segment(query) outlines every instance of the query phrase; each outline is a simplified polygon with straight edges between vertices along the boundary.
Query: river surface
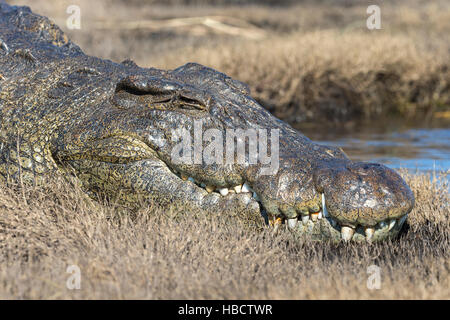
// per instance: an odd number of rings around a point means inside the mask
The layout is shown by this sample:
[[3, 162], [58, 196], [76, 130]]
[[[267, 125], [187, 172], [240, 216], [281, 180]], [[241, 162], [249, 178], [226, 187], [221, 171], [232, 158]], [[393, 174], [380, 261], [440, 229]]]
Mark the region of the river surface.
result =
[[395, 125], [373, 126], [369, 125], [351, 129], [345, 128], [317, 128], [299, 127], [298, 129], [311, 139], [319, 143], [334, 146], [341, 147], [352, 160], [365, 161], [371, 161], [381, 163], [395, 169], [404, 168], [411, 172], [425, 172], [432, 173], [445, 172], [450, 173], [450, 126], [432, 127], [404, 127]]

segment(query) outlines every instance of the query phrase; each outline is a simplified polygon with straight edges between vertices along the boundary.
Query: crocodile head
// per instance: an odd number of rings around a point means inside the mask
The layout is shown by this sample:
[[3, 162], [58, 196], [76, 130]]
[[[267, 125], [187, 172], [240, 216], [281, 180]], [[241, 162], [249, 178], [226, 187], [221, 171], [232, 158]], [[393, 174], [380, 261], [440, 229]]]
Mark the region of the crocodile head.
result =
[[381, 165], [353, 162], [339, 149], [317, 144], [272, 115], [252, 99], [246, 85], [212, 69], [196, 64], [188, 64], [171, 71], [141, 68], [130, 61], [119, 64], [86, 55], [46, 18], [34, 14], [26, 7], [10, 7], [3, 3], [0, 7], [0, 72], [2, 76], [0, 99], [0, 177], [32, 182], [47, 174], [69, 170], [81, 181], [84, 188], [92, 195], [104, 194], [130, 206], [142, 203], [139, 199], [165, 206], [180, 205], [191, 210], [205, 210], [215, 214], [224, 213], [262, 215], [277, 230], [282, 224], [297, 234], [309, 234], [318, 239], [381, 240], [397, 233], [414, 203], [413, 195], [403, 180], [393, 171]]
[[132, 204], [138, 195], [159, 204], [168, 205], [179, 203], [188, 208], [199, 208], [216, 213], [224, 211], [247, 212], [265, 217], [267, 222], [277, 228], [282, 224], [297, 234], [309, 234], [318, 239], [373, 240], [383, 239], [397, 234], [406, 216], [413, 207], [414, 199], [411, 191], [397, 173], [387, 167], [377, 164], [351, 162], [340, 149], [314, 143], [299, 132], [273, 116], [252, 99], [246, 85], [210, 68], [191, 63], [170, 71], [142, 69], [128, 62], [106, 96], [93, 106], [91, 97], [89, 107], [77, 116], [78, 120], [61, 127], [52, 152], [59, 165], [71, 168], [88, 190], [116, 196], [125, 203]]

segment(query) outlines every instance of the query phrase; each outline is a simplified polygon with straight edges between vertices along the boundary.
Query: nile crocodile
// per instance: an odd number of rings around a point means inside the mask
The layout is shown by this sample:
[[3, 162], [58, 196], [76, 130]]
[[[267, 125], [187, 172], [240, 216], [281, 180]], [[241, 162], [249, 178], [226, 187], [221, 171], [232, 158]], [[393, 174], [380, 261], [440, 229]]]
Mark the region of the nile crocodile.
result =
[[[341, 149], [315, 143], [261, 107], [251, 96], [248, 86], [206, 66], [189, 63], [170, 71], [140, 67], [130, 60], [118, 63], [86, 55], [49, 19], [35, 14], [28, 8], [0, 4], [0, 180], [39, 184], [46, 176], [59, 173], [77, 180], [90, 196], [101, 193], [132, 205], [138, 198], [167, 207], [182, 203], [186, 208], [214, 213], [246, 211], [258, 216], [263, 215], [268, 223], [276, 228], [281, 225], [298, 234], [313, 234], [317, 239], [379, 240], [397, 235], [414, 204], [413, 194], [405, 182], [396, 172], [380, 164], [351, 161]], [[195, 141], [192, 155], [183, 148], [190, 141]], [[242, 148], [243, 155], [234, 152], [235, 143]]]

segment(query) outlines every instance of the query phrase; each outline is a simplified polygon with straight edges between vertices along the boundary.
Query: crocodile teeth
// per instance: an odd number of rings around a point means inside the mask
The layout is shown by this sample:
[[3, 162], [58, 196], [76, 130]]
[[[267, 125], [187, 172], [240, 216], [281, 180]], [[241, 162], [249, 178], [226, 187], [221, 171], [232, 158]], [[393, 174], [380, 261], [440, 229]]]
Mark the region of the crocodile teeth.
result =
[[310, 215], [313, 222], [317, 222], [317, 221], [319, 217], [319, 212], [315, 212], [317, 213], [311, 213]]
[[251, 192], [251, 190], [250, 186], [246, 183], [245, 182], [242, 186], [241, 192]]
[[309, 219], [309, 215], [303, 215], [301, 218], [303, 224], [306, 225], [308, 223]]
[[256, 192], [253, 192], [253, 196], [252, 194], [253, 198], [257, 201], [260, 201], [260, 199], [258, 195], [257, 196]]
[[323, 216], [322, 211], [319, 211], [318, 214], [318, 218], [319, 220], [322, 219]]
[[222, 188], [218, 189], [219, 193], [223, 196], [229, 195], [228, 194], [229, 192], [228, 188]]
[[190, 177], [189, 176], [187, 180], [193, 183], [195, 183], [195, 182], [194, 178]]
[[380, 224], [379, 225], [381, 229], [385, 228], [387, 226], [386, 222], [382, 221], [378, 223]]
[[208, 193], [210, 193], [214, 191], [215, 190], [215, 186], [211, 185], [206, 185], [206, 186], [205, 188]]
[[289, 228], [290, 229], [294, 229], [296, 226], [298, 221], [297, 218], [291, 218], [293, 219], [289, 219], [287, 220], [287, 224]]
[[238, 185], [234, 187], [234, 191], [237, 193], [241, 193], [242, 187], [241, 185]]
[[323, 215], [324, 217], [328, 217], [329, 215], [328, 211], [327, 210], [325, 200], [325, 196], [323, 192], [322, 195], [322, 207]]
[[400, 226], [403, 225], [403, 224], [407, 218], [407, 215], [404, 215], [404, 216], [398, 219], [398, 223]]
[[375, 232], [375, 229], [373, 228], [366, 228], [365, 231], [366, 240], [368, 241], [372, 241], [371, 240]]
[[342, 239], [346, 241], [350, 241], [352, 238], [355, 231], [353, 228], [345, 226], [344, 225], [341, 229], [341, 235]]
[[390, 219], [389, 226], [389, 230], [388, 228], [389, 232], [395, 225], [396, 221], [397, 220], [393, 219], [391, 221]]

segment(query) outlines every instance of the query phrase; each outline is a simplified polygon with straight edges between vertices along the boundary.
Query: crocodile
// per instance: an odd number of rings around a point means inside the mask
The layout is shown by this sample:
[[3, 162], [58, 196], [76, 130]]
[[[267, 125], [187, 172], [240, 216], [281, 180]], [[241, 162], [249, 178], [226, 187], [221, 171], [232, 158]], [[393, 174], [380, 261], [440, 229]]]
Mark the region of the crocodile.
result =
[[136, 203], [157, 204], [165, 208], [179, 205], [191, 210], [203, 210], [212, 214], [245, 213], [263, 218], [276, 232], [281, 227], [298, 235], [308, 235], [317, 240], [350, 241], [377, 241], [397, 236], [414, 204], [414, 196], [407, 184], [395, 171], [381, 164], [351, 161], [341, 148], [315, 143], [285, 122], [273, 116], [253, 99], [247, 85], [211, 68], [191, 62], [172, 70], [140, 67], [130, 59], [119, 63], [87, 55], [57, 26], [47, 18], [34, 13], [28, 7], [12, 6], [2, 3], [0, 9], [0, 181], [42, 184], [46, 177], [58, 174], [78, 182], [89, 196], [104, 195], [131, 207]]

